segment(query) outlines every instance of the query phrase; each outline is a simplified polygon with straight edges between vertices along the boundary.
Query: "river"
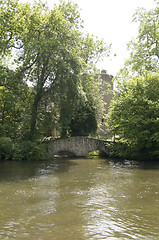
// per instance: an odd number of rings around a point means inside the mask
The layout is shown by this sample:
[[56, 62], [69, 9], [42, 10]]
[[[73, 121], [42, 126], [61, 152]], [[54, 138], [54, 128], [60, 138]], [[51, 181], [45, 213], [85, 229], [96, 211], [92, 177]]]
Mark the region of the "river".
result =
[[16, 162], [9, 161], [0, 162], [0, 240], [63, 240], [112, 239], [110, 240], [141, 239], [153, 240], [159, 239], [159, 162], [140, 162], [123, 160], [101, 159], [73, 159], [67, 160], [65, 159], [39, 162], [22, 161]]

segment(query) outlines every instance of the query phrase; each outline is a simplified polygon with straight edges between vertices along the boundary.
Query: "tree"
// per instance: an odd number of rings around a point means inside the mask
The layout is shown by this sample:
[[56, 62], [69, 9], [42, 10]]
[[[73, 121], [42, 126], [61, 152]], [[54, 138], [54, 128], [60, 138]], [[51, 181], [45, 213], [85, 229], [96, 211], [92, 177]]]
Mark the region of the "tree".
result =
[[[74, 6], [71, 6], [69, 2], [67, 5], [65, 3], [56, 8], [50, 12], [46, 17], [45, 21], [46, 21], [40, 30], [40, 34], [37, 39], [35, 39], [36, 44], [34, 44], [38, 46], [36, 53], [36, 61], [32, 69], [30, 77], [34, 79], [36, 92], [32, 109], [32, 113], [30, 133], [30, 137], [34, 136], [35, 132], [35, 127], [37, 119], [38, 109], [39, 104], [43, 96], [45, 89], [52, 88], [52, 93], [53, 91], [58, 99], [53, 101], [59, 103], [60, 118], [62, 125], [62, 130], [61, 135], [64, 136], [66, 131], [67, 120], [66, 113], [68, 116], [71, 108], [71, 103], [77, 96], [78, 92], [77, 87], [78, 89], [79, 74], [82, 68], [83, 60], [81, 57], [81, 35], [78, 29], [78, 22], [76, 22], [76, 15], [74, 19]], [[39, 29], [39, 20], [37, 26]], [[64, 9], [64, 12], [61, 11]]]
[[0, 127], [1, 131], [0, 135], [10, 137], [15, 139], [22, 136], [24, 134], [24, 130], [26, 126], [27, 120], [29, 113], [29, 109], [31, 102], [31, 95], [29, 89], [29, 88], [25, 82], [21, 81], [18, 80], [20, 79], [15, 78], [16, 75], [14, 71], [6, 67], [1, 67], [0, 72]]
[[155, 8], [148, 11], [142, 8], [138, 9], [135, 13], [133, 19], [133, 21], [139, 23], [138, 31], [138, 35], [136, 39], [129, 42], [128, 44], [128, 48], [130, 51], [130, 57], [127, 61], [126, 59], [125, 65], [122, 70], [122, 76], [126, 75], [143, 75], [145, 71], [158, 72], [159, 70], [159, 16], [159, 2], [157, 2]]
[[29, 114], [28, 110], [31, 102], [30, 94], [28, 86], [23, 78], [24, 76], [23, 71], [16, 71], [16, 67], [18, 66], [17, 60], [16, 53], [22, 52], [22, 35], [24, 38], [25, 32], [26, 20], [25, 18], [27, 10], [27, 5], [19, 4], [18, 1], [0, 1], [0, 19], [1, 23], [0, 32], [0, 101], [0, 127], [4, 135], [8, 136], [12, 138], [17, 139], [17, 137], [22, 137], [22, 131], [24, 134], [24, 125], [26, 125], [27, 119]]
[[15, 38], [15, 32], [18, 33], [15, 30], [17, 26], [17, 20], [20, 20], [15, 17], [17, 12], [17, 8], [18, 2], [16, 1], [5, 1], [1, 0], [0, 3], [0, 20], [1, 24], [0, 33], [0, 57], [1, 61], [3, 56], [4, 57], [7, 54], [13, 43], [13, 38]]
[[[85, 36], [81, 30], [81, 26], [82, 22], [80, 16], [77, 5], [70, 2], [66, 3], [62, 2], [57, 6], [55, 5], [53, 9], [49, 9], [46, 5], [40, 2], [35, 2], [32, 6], [28, 3], [19, 3], [16, 1], [4, 1], [2, 5], [0, 17], [3, 21], [2, 34], [0, 40], [2, 44], [1, 53], [6, 59], [7, 67], [12, 63], [12, 68], [14, 73], [13, 79], [21, 83], [30, 83], [32, 91], [31, 111], [29, 115], [30, 116], [29, 137], [32, 141], [36, 136], [36, 131], [40, 131], [39, 126], [42, 126], [41, 121], [41, 116], [46, 120], [50, 114], [47, 113], [49, 109], [58, 111], [60, 127], [61, 131], [61, 137], [66, 135], [75, 107], [79, 102], [81, 95], [86, 89], [83, 89], [81, 77], [85, 72], [92, 71], [93, 67], [93, 63], [101, 54], [107, 50], [109, 51], [109, 47], [104, 45], [102, 41], [97, 41], [88, 35]], [[47, 102], [47, 107], [42, 104]], [[44, 101], [48, 98], [51, 101]], [[11, 56], [11, 60], [7, 59]], [[4, 66], [4, 59], [2, 63]], [[9, 15], [9, 21], [7, 21]], [[7, 35], [7, 41], [5, 37]]]
[[97, 127], [97, 121], [95, 113], [95, 110], [91, 104], [87, 102], [81, 102], [80, 105], [77, 106], [76, 112], [75, 112], [73, 117], [71, 120], [69, 132], [71, 136], [87, 136], [91, 133], [96, 133]]
[[133, 146], [141, 157], [151, 159], [155, 158], [159, 159], [159, 153], [158, 149], [159, 145], [159, 103], [158, 99], [159, 89], [159, 17], [159, 2], [154, 9], [147, 11], [144, 9], [138, 9], [134, 15], [134, 21], [139, 22], [138, 35], [136, 41], [129, 42], [130, 56], [126, 61], [124, 66], [116, 77], [117, 82], [118, 84], [111, 110], [108, 116], [108, 123], [113, 134], [118, 135], [119, 139], [128, 143], [129, 146]]
[[153, 74], [148, 73], [143, 77], [135, 77], [128, 81], [124, 81], [120, 85], [118, 89], [115, 94], [115, 98], [113, 102], [111, 110], [108, 116], [108, 123], [111, 128], [112, 134], [118, 135], [119, 139], [125, 141], [131, 146], [135, 146], [139, 153], [145, 157], [153, 159], [154, 158], [159, 158], [159, 102], [158, 96], [159, 92], [159, 73]]

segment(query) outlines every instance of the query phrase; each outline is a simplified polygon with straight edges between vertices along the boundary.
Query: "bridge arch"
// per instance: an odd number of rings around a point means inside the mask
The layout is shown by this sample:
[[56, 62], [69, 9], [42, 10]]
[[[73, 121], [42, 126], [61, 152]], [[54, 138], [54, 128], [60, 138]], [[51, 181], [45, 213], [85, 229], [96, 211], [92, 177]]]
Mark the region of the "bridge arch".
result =
[[110, 155], [108, 144], [107, 143], [109, 142], [102, 140], [93, 138], [83, 137], [69, 137], [71, 138], [59, 139], [55, 139], [49, 142], [49, 155], [52, 156], [58, 155], [59, 153], [64, 152], [68, 152], [74, 154], [74, 156], [79, 157], [85, 157], [91, 152], [98, 150], [104, 153], [108, 156]]

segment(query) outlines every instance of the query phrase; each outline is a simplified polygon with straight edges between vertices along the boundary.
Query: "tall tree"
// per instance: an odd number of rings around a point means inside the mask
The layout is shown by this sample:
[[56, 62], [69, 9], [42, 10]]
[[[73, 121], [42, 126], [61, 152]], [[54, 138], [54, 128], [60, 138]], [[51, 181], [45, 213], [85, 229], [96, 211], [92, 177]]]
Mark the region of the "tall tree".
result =
[[108, 122], [111, 129], [112, 133], [118, 136], [122, 140], [126, 141], [130, 146], [134, 146], [138, 149], [139, 153], [144, 155], [144, 159], [146, 156], [151, 159], [155, 158], [159, 158], [159, 150], [158, 152], [159, 144], [159, 101], [158, 97], [159, 91], [159, 74], [157, 73], [155, 74], [148, 74], [143, 77], [136, 77], [128, 81], [122, 83], [116, 92], [114, 101], [110, 112], [108, 116]]
[[[78, 100], [78, 98], [81, 94], [81, 87], [82, 89], [81, 78], [82, 74], [92, 68], [92, 62], [102, 53], [109, 48], [101, 41], [96, 41], [91, 37], [85, 36], [81, 30], [81, 26], [82, 22], [80, 16], [77, 5], [70, 2], [66, 3], [62, 2], [57, 6], [50, 10], [46, 5], [40, 2], [36, 2], [32, 5], [27, 3], [23, 4], [16, 1], [6, 2], [4, 0], [0, 18], [6, 20], [3, 22], [2, 35], [0, 40], [2, 43], [1, 53], [6, 56], [11, 56], [11, 60], [7, 62], [9, 66], [12, 62], [14, 73], [14, 79], [31, 84], [33, 91], [33, 101], [31, 109], [30, 130], [30, 139], [34, 139], [36, 133], [36, 129], [40, 106], [47, 94], [53, 94], [47, 106], [56, 106], [59, 111], [59, 118], [61, 125], [61, 135], [65, 136], [72, 114], [71, 112]], [[10, 17], [9, 23], [6, 21], [9, 15]], [[5, 35], [8, 36], [6, 42]], [[10, 3], [12, 7], [10, 9]]]
[[118, 86], [110, 112], [108, 115], [108, 122], [111, 129], [112, 133], [118, 135], [119, 139], [126, 142], [131, 146], [135, 146], [142, 158], [153, 159], [159, 159], [159, 150], [158, 152], [159, 144], [159, 101], [158, 99], [159, 89], [159, 16], [159, 2], [154, 9], [148, 11], [141, 9], [136, 12], [133, 19], [140, 22], [138, 32], [138, 36], [136, 40], [129, 43], [129, 47], [131, 51], [130, 57], [126, 62], [124, 67], [117, 77]]
[[138, 9], [135, 13], [133, 19], [133, 21], [139, 23], [138, 31], [138, 35], [136, 39], [129, 42], [128, 44], [128, 48], [130, 51], [130, 57], [127, 61], [126, 59], [125, 65], [122, 70], [123, 76], [130, 75], [130, 77], [133, 73], [133, 75], [138, 74], [143, 75], [145, 71], [158, 72], [159, 70], [159, 16], [159, 2], [157, 2], [155, 8], [148, 11], [143, 8]]

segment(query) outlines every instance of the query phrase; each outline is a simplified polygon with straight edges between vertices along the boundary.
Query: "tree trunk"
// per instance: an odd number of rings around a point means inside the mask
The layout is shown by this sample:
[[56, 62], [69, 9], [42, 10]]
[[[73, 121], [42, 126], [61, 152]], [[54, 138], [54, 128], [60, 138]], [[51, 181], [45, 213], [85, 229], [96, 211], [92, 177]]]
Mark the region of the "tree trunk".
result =
[[38, 111], [38, 106], [41, 99], [41, 91], [39, 92], [37, 92], [34, 99], [34, 102], [32, 107], [31, 116], [30, 129], [29, 138], [31, 141], [35, 139], [36, 128], [36, 124]]

